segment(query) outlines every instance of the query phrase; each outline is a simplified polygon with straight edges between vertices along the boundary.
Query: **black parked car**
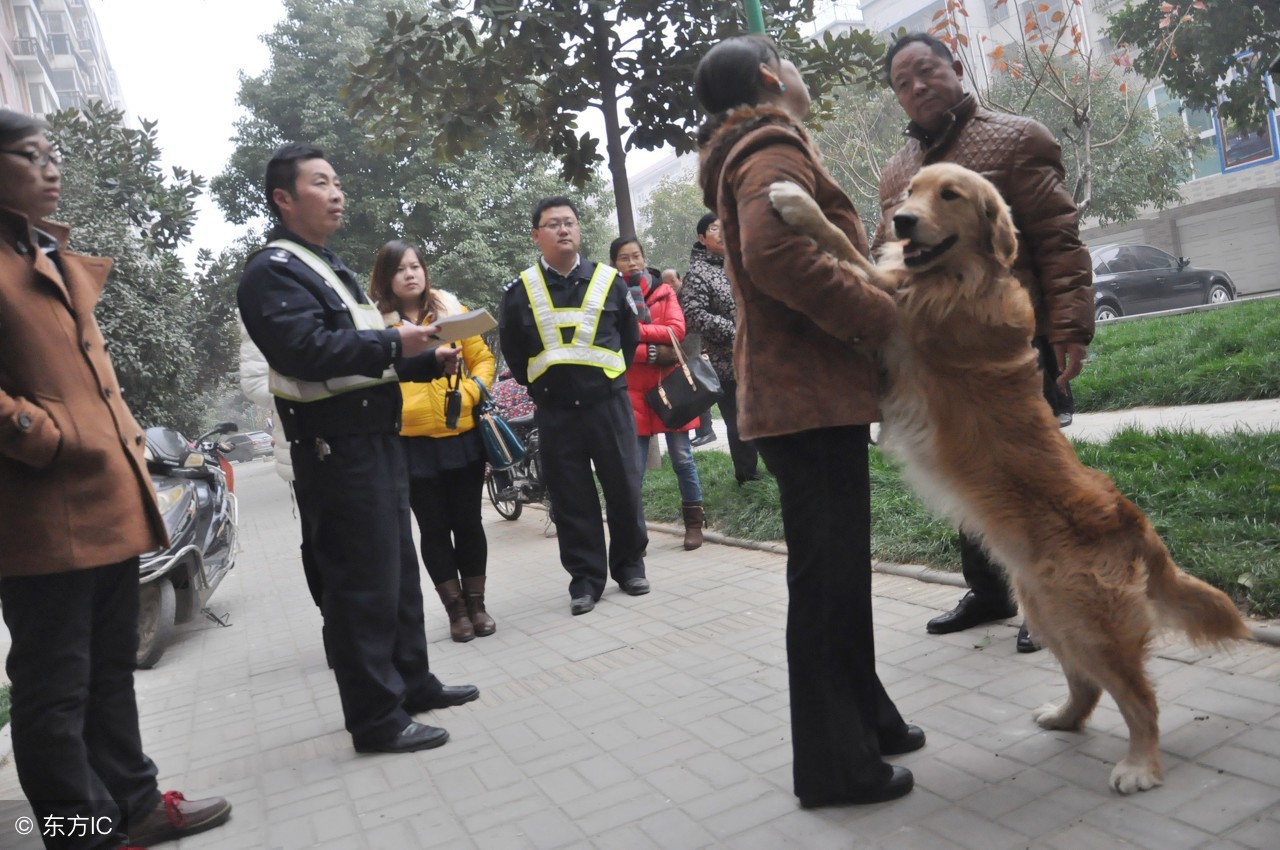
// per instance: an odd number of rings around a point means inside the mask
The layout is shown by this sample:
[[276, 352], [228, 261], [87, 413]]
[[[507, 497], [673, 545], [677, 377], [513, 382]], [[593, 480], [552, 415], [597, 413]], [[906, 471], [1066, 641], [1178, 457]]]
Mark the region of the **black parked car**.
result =
[[270, 457], [273, 453], [273, 439], [269, 433], [264, 431], [252, 431], [243, 433], [230, 435], [223, 440], [232, 447], [223, 454], [231, 461], [244, 462], [264, 457]]
[[1188, 258], [1177, 258], [1159, 249], [1144, 245], [1101, 245], [1089, 248], [1094, 268], [1095, 315], [1099, 321], [1125, 315], [1154, 312], [1198, 305], [1230, 301], [1236, 297], [1235, 287], [1227, 272], [1190, 267]]

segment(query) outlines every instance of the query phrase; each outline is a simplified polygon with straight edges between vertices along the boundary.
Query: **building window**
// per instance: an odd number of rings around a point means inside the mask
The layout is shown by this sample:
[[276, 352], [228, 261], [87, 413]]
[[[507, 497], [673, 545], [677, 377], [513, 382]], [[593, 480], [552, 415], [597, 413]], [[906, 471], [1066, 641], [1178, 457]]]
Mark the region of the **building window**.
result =
[[1010, 15], [1010, 10], [1011, 0], [1004, 0], [1004, 3], [999, 0], [987, 0], [988, 14], [988, 19], [990, 24], [995, 24], [1005, 21]]

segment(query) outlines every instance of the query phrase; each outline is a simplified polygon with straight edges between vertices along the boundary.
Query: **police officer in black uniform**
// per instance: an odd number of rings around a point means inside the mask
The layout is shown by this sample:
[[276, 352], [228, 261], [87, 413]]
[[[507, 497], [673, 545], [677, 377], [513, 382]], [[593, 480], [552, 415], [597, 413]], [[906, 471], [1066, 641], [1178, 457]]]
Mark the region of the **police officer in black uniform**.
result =
[[[624, 282], [612, 267], [581, 259], [578, 209], [569, 198], [558, 196], [539, 200], [532, 213], [532, 239], [542, 252], [538, 263], [507, 284], [500, 308], [500, 347], [516, 381], [528, 387], [536, 406], [535, 421], [539, 430], [543, 473], [554, 502], [562, 565], [570, 575], [571, 612], [576, 615], [592, 611], [610, 576], [631, 596], [649, 593], [643, 558], [648, 541], [641, 500], [641, 459], [637, 458], [634, 417], [626, 389], [625, 369], [640, 339], [637, 316]], [[597, 492], [592, 475], [593, 463], [604, 494], [610, 539], [607, 555]]]
[[347, 728], [359, 752], [409, 752], [443, 745], [448, 732], [412, 721], [412, 713], [464, 703], [479, 696], [475, 686], [444, 686], [429, 670], [418, 562], [411, 534], [407, 476], [399, 437], [401, 402], [398, 380], [430, 380], [456, 368], [456, 351], [444, 346], [427, 350], [434, 327], [386, 328], [350, 270], [323, 243], [341, 225], [344, 199], [337, 176], [319, 148], [291, 143], [279, 149], [268, 164], [265, 181], [268, 204], [279, 222], [267, 246], [248, 261], [237, 295], [244, 326], [270, 366], [270, 386], [291, 452], [304, 537], [314, 555], [320, 576], [325, 645], [337, 682]]

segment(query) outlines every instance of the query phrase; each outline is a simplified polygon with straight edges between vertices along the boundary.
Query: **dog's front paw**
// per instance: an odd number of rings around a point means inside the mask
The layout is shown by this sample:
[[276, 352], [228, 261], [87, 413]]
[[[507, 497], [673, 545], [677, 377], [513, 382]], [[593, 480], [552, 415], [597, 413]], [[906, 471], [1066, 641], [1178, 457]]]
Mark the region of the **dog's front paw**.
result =
[[1132, 762], [1125, 758], [1113, 770], [1110, 775], [1109, 784], [1112, 789], [1122, 794], [1129, 794], [1139, 791], [1144, 791], [1162, 784], [1161, 772], [1158, 765]]
[[1036, 709], [1032, 713], [1035, 720], [1040, 727], [1049, 730], [1067, 730], [1074, 731], [1079, 728], [1079, 723], [1069, 723], [1064, 717], [1064, 706], [1058, 706], [1051, 703], [1047, 703]]
[[771, 184], [769, 194], [770, 202], [786, 222], [793, 226], [801, 226], [812, 217], [817, 208], [816, 203], [802, 187], [792, 181], [779, 181]]

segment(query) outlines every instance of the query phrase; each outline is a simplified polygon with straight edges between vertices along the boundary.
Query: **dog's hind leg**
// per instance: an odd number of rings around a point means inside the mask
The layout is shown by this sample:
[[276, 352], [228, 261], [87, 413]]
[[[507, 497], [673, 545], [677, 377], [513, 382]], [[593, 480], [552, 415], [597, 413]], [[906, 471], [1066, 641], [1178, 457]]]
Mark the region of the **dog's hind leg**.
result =
[[1081, 728], [1096, 706], [1102, 691], [1101, 685], [1078, 669], [1074, 669], [1063, 663], [1069, 689], [1068, 698], [1061, 706], [1047, 704], [1033, 711], [1033, 717], [1042, 728], [1047, 729], [1077, 731]]
[[1094, 671], [1095, 677], [1116, 702], [1129, 730], [1129, 748], [1125, 758], [1118, 763], [1110, 775], [1110, 787], [1123, 794], [1149, 789], [1162, 783], [1162, 771], [1159, 758], [1158, 743], [1159, 736], [1158, 709], [1154, 690], [1146, 674], [1143, 663], [1143, 654], [1131, 650], [1124, 653], [1116, 653], [1096, 659], [1098, 666]]

